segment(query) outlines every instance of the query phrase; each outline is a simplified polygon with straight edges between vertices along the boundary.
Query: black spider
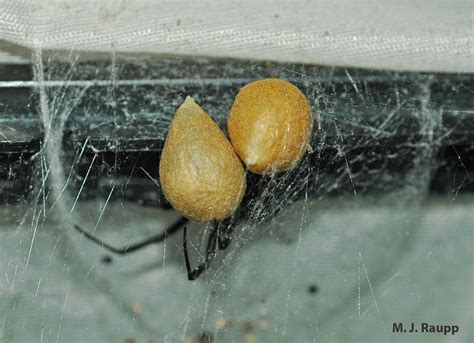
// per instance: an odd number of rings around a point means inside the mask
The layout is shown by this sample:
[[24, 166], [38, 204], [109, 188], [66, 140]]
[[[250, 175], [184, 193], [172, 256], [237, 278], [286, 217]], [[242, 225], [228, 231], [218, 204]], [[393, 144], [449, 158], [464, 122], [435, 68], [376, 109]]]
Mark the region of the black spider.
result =
[[206, 251], [205, 261], [192, 270], [188, 256], [186, 234], [187, 232], [186, 225], [189, 220], [183, 217], [182, 217], [171, 225], [161, 233], [146, 239], [142, 241], [119, 248], [114, 247], [97, 238], [77, 225], [73, 227], [89, 239], [111, 252], [120, 255], [125, 255], [139, 250], [149, 245], [162, 242], [169, 236], [177, 232], [183, 226], [183, 245], [185, 261], [189, 280], [193, 280], [199, 277], [208, 267], [211, 260], [216, 254], [217, 247], [221, 250], [226, 249], [231, 240], [233, 227], [230, 223], [230, 218], [223, 221], [217, 221], [213, 222], [213, 228], [209, 236]]
[[[246, 193], [239, 207], [232, 216], [222, 221], [213, 221], [207, 244], [204, 261], [192, 270], [188, 255], [186, 233], [187, 235], [186, 225], [189, 220], [183, 216], [161, 233], [136, 243], [119, 248], [114, 247], [97, 238], [77, 225], [73, 227], [80, 232], [87, 238], [114, 254], [125, 255], [139, 250], [152, 244], [160, 243], [183, 227], [183, 248], [186, 267], [189, 280], [196, 280], [208, 267], [218, 250], [225, 250], [231, 242], [235, 226], [240, 222], [249, 220], [251, 212], [253, 224], [261, 223], [273, 217], [285, 205], [301, 197], [303, 189], [297, 180], [305, 169], [300, 167], [279, 176], [270, 177], [253, 174], [247, 175], [247, 188]], [[276, 202], [280, 206], [274, 206]]]

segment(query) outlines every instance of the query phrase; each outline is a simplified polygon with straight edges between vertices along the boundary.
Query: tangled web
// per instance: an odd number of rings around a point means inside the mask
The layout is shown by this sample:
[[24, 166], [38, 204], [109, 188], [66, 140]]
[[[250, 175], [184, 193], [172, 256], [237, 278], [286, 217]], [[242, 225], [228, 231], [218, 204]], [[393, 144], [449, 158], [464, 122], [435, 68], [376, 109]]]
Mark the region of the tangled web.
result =
[[[473, 82], [468, 76], [387, 72], [248, 61], [121, 55], [90, 56], [49, 54], [36, 50], [33, 57], [33, 68], [22, 66], [18, 70], [33, 70], [15, 80], [3, 82], [1, 91], [15, 90], [18, 96], [0, 103], [0, 127], [5, 144], [28, 139], [30, 144], [4, 154], [2, 168], [4, 242], [12, 246], [2, 245], [5, 275], [2, 287], [14, 295], [2, 299], [5, 316], [0, 336], [4, 341], [18, 337], [40, 337], [42, 341], [68, 340], [85, 334], [71, 323], [81, 320], [90, 340], [123, 337], [173, 342], [177, 337], [188, 342], [212, 340], [230, 341], [243, 334], [249, 343], [257, 330], [267, 330], [271, 323], [265, 311], [268, 299], [252, 292], [259, 289], [273, 295], [271, 285], [280, 283], [285, 298], [275, 300], [283, 303], [270, 337], [284, 337], [298, 330], [298, 296], [295, 290], [303, 278], [298, 274], [307, 232], [321, 230], [312, 219], [330, 211], [377, 205], [402, 209], [420, 205], [430, 193], [441, 193], [453, 203], [460, 193], [472, 190], [473, 184], [469, 165], [473, 159], [472, 100]], [[169, 238], [160, 248], [154, 247], [127, 257], [110, 259], [101, 248], [83, 239], [72, 227], [75, 222], [109, 243], [123, 246], [157, 233], [177, 217], [160, 192], [158, 176], [159, 156], [175, 109], [189, 95], [195, 98], [225, 132], [227, 115], [235, 95], [244, 84], [264, 77], [279, 77], [298, 85], [310, 100], [314, 119], [314, 130], [309, 151], [295, 170], [273, 176], [248, 175], [248, 191], [234, 218], [234, 238], [228, 249], [221, 252], [201, 279], [192, 283], [186, 280], [180, 234]], [[202, 262], [210, 225], [193, 223], [189, 227], [193, 264]], [[252, 273], [254, 263], [269, 273], [280, 263], [288, 265], [287, 274], [273, 270], [274, 279], [260, 278]], [[257, 302], [260, 320], [245, 318], [249, 304], [243, 300], [239, 289]], [[10, 328], [15, 320], [33, 328], [22, 336]], [[281, 260], [274, 254], [275, 244], [289, 250], [291, 259]], [[226, 331], [232, 321], [240, 323], [244, 330]], [[245, 255], [247, 251], [261, 246], [262, 252]], [[397, 235], [394, 245], [400, 246], [407, 243]], [[310, 285], [310, 293], [317, 293], [318, 286]], [[270, 255], [276, 265], [265, 265]], [[252, 276], [258, 285], [252, 290]], [[359, 298], [361, 268], [359, 263]]]

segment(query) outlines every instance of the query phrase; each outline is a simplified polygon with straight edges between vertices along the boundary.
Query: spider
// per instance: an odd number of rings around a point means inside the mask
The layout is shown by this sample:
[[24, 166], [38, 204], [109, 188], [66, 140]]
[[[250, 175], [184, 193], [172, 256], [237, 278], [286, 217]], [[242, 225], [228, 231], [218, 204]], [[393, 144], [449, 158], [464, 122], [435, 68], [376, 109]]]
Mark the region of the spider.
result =
[[183, 228], [183, 248], [188, 280], [195, 280], [208, 268], [211, 261], [215, 256], [217, 252], [217, 248], [224, 251], [229, 245], [231, 241], [233, 229], [235, 225], [235, 215], [222, 221], [212, 221], [212, 229], [208, 239], [206, 250], [205, 260], [194, 269], [191, 268], [191, 264], [189, 258], [187, 246], [187, 224], [189, 221], [186, 217], [181, 217], [162, 232], [146, 239], [120, 248], [115, 247], [99, 239], [76, 224], [73, 227], [87, 238], [112, 253], [123, 256], [140, 250], [152, 244], [160, 243], [170, 236], [179, 231], [180, 228]]
[[[217, 250], [225, 250], [230, 243], [234, 227], [233, 218], [238, 217], [238, 208], [249, 208], [242, 204], [242, 194], [247, 189], [247, 174], [243, 168], [242, 161], [248, 171], [265, 176], [286, 172], [289, 181], [290, 172], [306, 151], [311, 136], [312, 120], [311, 110], [308, 100], [298, 88], [286, 81], [275, 79], [267, 79], [253, 82], [242, 88], [237, 95], [228, 120], [229, 141], [209, 115], [189, 95], [177, 109], [164, 145], [161, 157], [159, 172], [164, 192], [177, 211], [199, 221], [203, 218], [212, 219], [212, 229], [208, 239], [204, 261], [192, 270], [188, 255], [186, 233], [187, 218], [182, 217], [158, 235], [122, 248], [116, 248], [100, 240], [76, 225], [73, 227], [92, 241], [113, 253], [124, 255], [138, 250], [151, 244], [161, 242], [184, 226], [183, 233], [183, 247], [188, 279], [195, 280], [207, 269]], [[201, 196], [203, 188], [205, 194], [212, 193], [210, 206]], [[276, 132], [286, 132], [283, 134], [269, 135], [267, 129], [277, 127]], [[259, 137], [256, 144], [250, 135], [254, 131]], [[272, 144], [270, 149], [266, 144], [260, 144], [261, 140], [269, 140]], [[190, 166], [194, 172], [177, 174]], [[222, 189], [216, 189], [213, 181], [217, 178]], [[193, 120], [194, 130], [189, 130], [189, 120]], [[233, 212], [233, 216], [218, 221], [214, 219], [230, 215]], [[216, 197], [219, 192], [232, 196]], [[203, 182], [203, 187], [195, 187], [196, 182]], [[202, 175], [212, 175], [209, 180]], [[256, 126], [257, 130], [247, 128]], [[271, 112], [272, 116], [264, 115]], [[194, 193], [189, 192], [189, 187]]]
[[[238, 223], [250, 221], [255, 224], [266, 222], [272, 218], [282, 209], [283, 205], [289, 203], [302, 197], [305, 191], [303, 187], [297, 187], [292, 180], [298, 179], [306, 168], [297, 168], [289, 172], [287, 176], [269, 178], [264, 176], [253, 174], [247, 175], [247, 189], [241, 203], [232, 216], [224, 220], [211, 222], [211, 231], [208, 237], [204, 261], [193, 269], [190, 262], [187, 246], [187, 226], [189, 219], [181, 217], [161, 232], [142, 241], [134, 243], [118, 248], [111, 245], [99, 239], [76, 224], [73, 227], [91, 241], [112, 253], [123, 256], [138, 251], [151, 245], [160, 243], [183, 228], [183, 239], [182, 244], [188, 279], [195, 280], [207, 269], [218, 250], [225, 250], [230, 244], [234, 235], [234, 230]], [[166, 201], [159, 206], [165, 209], [173, 209]], [[262, 206], [266, 208], [266, 212], [257, 210]], [[290, 196], [289, 189], [293, 189], [294, 193]], [[274, 206], [275, 202], [280, 203], [281, 206]]]

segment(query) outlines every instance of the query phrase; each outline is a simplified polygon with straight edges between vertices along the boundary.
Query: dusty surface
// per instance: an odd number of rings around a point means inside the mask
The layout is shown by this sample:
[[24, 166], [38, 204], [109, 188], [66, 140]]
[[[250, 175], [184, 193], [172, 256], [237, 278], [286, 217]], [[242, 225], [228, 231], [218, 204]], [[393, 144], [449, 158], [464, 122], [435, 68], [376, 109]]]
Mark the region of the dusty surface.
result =
[[[195, 282], [187, 282], [181, 246], [181, 234], [172, 237], [165, 244], [150, 247], [127, 257], [113, 257], [111, 264], [101, 263], [104, 251], [50, 218], [34, 233], [28, 220], [18, 227], [18, 215], [2, 207], [0, 233], [0, 341], [8, 342], [123, 342], [128, 338], [141, 342], [173, 342], [198, 336], [204, 331], [213, 336], [215, 342], [243, 342], [256, 338], [255, 342], [408, 342], [467, 342], [473, 340], [473, 240], [474, 202], [472, 198], [458, 198], [453, 204], [440, 200], [428, 201], [420, 207], [398, 207], [365, 205], [361, 199], [328, 203], [300, 203], [280, 215], [274, 223], [255, 228], [263, 238], [243, 239], [251, 233], [243, 228], [241, 237], [214, 261], [212, 269]], [[156, 232], [176, 215], [172, 212], [141, 208], [134, 205], [110, 203], [95, 234], [117, 245], [133, 242]], [[460, 325], [460, 332], [454, 336], [438, 334], [395, 334], [391, 332], [393, 322]], [[82, 203], [77, 210], [85, 228], [92, 229], [104, 203]], [[193, 225], [189, 231], [197, 246], [205, 227]], [[199, 262], [199, 255], [194, 253], [193, 263]]]

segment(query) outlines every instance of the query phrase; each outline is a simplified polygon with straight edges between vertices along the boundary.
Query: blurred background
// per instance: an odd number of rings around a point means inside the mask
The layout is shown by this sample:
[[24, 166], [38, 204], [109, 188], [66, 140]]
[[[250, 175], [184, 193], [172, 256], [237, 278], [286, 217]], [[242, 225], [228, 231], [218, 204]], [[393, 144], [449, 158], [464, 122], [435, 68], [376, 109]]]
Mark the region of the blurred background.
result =
[[[322, 1], [158, 1], [0, 1], [0, 342], [474, 342], [473, 311], [474, 148], [473, 5], [471, 1]], [[219, 252], [208, 270], [196, 281], [188, 281], [184, 262], [182, 229], [162, 242], [125, 256], [114, 255], [82, 236], [73, 226], [77, 225], [113, 246], [123, 247], [160, 233], [179, 218], [161, 193], [158, 175], [160, 154], [176, 107], [189, 95], [196, 99], [226, 133], [226, 119], [237, 92], [246, 83], [266, 77], [279, 77], [298, 85], [313, 106], [314, 130], [309, 151], [293, 171], [268, 178], [247, 174], [248, 190], [233, 220], [233, 240], [227, 249]], [[192, 267], [202, 263], [211, 224], [190, 222], [187, 232]], [[458, 333], [393, 333], [393, 323], [459, 326]]]

